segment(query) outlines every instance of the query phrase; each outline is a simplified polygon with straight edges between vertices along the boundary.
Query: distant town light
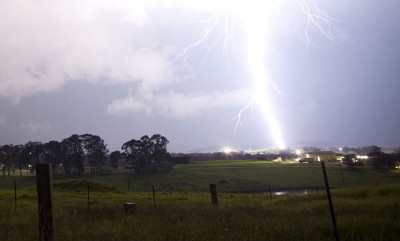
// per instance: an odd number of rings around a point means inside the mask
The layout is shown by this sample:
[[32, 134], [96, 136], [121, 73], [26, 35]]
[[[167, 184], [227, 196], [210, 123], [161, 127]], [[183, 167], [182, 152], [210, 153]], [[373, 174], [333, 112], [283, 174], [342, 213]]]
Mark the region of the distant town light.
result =
[[224, 147], [222, 150], [222, 152], [226, 153], [224, 154], [229, 154], [233, 151], [232, 148], [228, 147]]

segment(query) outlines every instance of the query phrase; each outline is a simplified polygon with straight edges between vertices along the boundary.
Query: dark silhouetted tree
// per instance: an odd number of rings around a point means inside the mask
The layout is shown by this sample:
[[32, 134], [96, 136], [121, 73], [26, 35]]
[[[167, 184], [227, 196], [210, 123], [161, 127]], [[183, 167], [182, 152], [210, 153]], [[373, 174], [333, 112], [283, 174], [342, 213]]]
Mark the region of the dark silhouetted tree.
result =
[[28, 141], [24, 146], [22, 153], [23, 162], [27, 164], [27, 169], [32, 173], [34, 172], [36, 164], [42, 161], [43, 155], [43, 145], [41, 142], [33, 141]]
[[62, 145], [60, 142], [56, 141], [53, 140], [43, 145], [43, 158], [45, 163], [51, 163], [52, 167], [53, 175], [57, 172], [57, 168], [61, 163], [62, 165], [63, 158], [65, 154], [63, 150]]
[[117, 169], [119, 164], [119, 160], [123, 157], [122, 156], [120, 151], [114, 151], [110, 153], [110, 157], [109, 157], [111, 161], [111, 164], [113, 168]]
[[143, 136], [138, 140], [133, 139], [123, 144], [121, 148], [127, 156], [127, 160], [131, 162], [135, 165], [135, 170], [140, 174], [143, 170], [144, 164], [152, 162], [158, 163], [161, 161], [165, 161], [170, 160], [170, 156], [167, 150], [167, 145], [169, 141], [163, 136], [158, 134], [154, 134], [150, 139], [147, 135]]
[[186, 164], [190, 163], [191, 159], [191, 156], [190, 155], [180, 154], [179, 155], [175, 155], [171, 157], [172, 162], [176, 164]]
[[12, 146], [12, 164], [13, 162], [12, 169], [14, 175], [15, 173], [15, 169], [18, 168], [20, 172], [21, 177], [22, 175], [22, 163], [21, 165], [22, 159], [21, 161], [22, 157], [23, 145], [16, 145]]
[[12, 167], [12, 150], [13, 146], [11, 145], [3, 145], [5, 146], [0, 146], [0, 160], [3, 176], [6, 176], [6, 172], [7, 170], [7, 175], [10, 176], [10, 171]]
[[81, 175], [82, 174], [84, 170], [83, 166], [84, 156], [84, 151], [82, 146], [82, 142], [79, 135], [75, 134], [74, 134], [67, 138], [63, 139], [61, 143], [64, 156], [62, 165], [63, 163], [64, 170], [66, 175], [70, 175], [73, 167], [74, 167], [78, 170], [78, 174]]
[[357, 160], [357, 156], [354, 154], [349, 154], [345, 155], [342, 161], [343, 164], [349, 167], [353, 170], [354, 168], [357, 164], [356, 165]]
[[153, 162], [154, 160], [157, 164], [158, 163], [162, 161], [170, 161], [171, 158], [167, 150], [167, 145], [169, 142], [167, 138], [159, 134], [154, 134], [150, 139], [150, 140], [152, 144], [150, 146], [151, 149], [150, 150], [152, 156]]
[[394, 155], [387, 154], [383, 152], [382, 151], [381, 147], [376, 146], [372, 146], [369, 154], [369, 158], [372, 159], [372, 166], [378, 170], [381, 171], [387, 171], [391, 169], [395, 169], [396, 160]]
[[143, 154], [142, 149], [143, 146], [140, 140], [138, 140], [132, 139], [122, 145], [121, 149], [125, 152], [127, 160], [135, 165], [135, 169], [137, 173], [141, 173], [143, 169], [144, 162], [144, 158], [145, 158]]
[[101, 173], [101, 166], [104, 165], [104, 162], [106, 158], [106, 154], [108, 153], [108, 148], [107, 150], [106, 145], [103, 139], [96, 135], [86, 134], [80, 136], [82, 143], [91, 171], [91, 173]]

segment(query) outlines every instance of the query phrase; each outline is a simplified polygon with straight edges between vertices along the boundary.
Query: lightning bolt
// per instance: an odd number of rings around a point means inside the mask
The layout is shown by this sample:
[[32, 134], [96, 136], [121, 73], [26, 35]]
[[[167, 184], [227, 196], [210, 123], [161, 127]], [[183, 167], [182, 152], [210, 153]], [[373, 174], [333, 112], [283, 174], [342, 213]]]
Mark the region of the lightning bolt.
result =
[[[234, 22], [238, 17], [246, 33], [246, 48], [248, 68], [251, 73], [251, 80], [253, 84], [253, 94], [252, 98], [247, 105], [240, 109], [237, 115], [233, 118], [235, 121], [234, 131], [242, 124], [241, 119], [242, 115], [246, 110], [255, 105], [258, 106], [269, 128], [269, 132], [277, 148], [282, 149], [286, 147], [285, 143], [283, 139], [280, 125], [272, 106], [270, 89], [272, 89], [283, 96], [285, 94], [279, 89], [277, 84], [268, 78], [265, 62], [266, 47], [267, 43], [269, 30], [266, 26], [269, 15], [276, 11], [279, 1], [275, 0], [265, 1], [254, 1], [234, 0], [230, 1], [222, 0], [218, 1], [220, 9], [212, 14], [209, 19], [200, 21], [206, 23], [205, 29], [198, 41], [189, 45], [179, 53], [177, 57], [184, 57], [190, 49], [202, 45], [207, 46], [206, 57], [209, 52], [217, 43], [222, 42], [224, 55], [227, 59], [227, 52], [229, 40], [233, 35], [233, 30]], [[291, 0], [296, 2], [299, 6], [306, 19], [305, 30], [304, 29], [307, 48], [312, 44], [310, 35], [313, 27], [317, 29], [323, 36], [332, 41], [335, 39], [333, 33], [336, 29], [334, 24], [335, 20], [324, 11], [312, 0]], [[214, 41], [209, 44], [210, 35], [222, 21], [224, 21], [225, 26], [225, 30], [220, 33]]]
[[[179, 53], [177, 54], [176, 58], [184, 58], [186, 62], [185, 57], [190, 50], [195, 47], [202, 46], [206, 46], [206, 53], [203, 59], [204, 62], [211, 50], [211, 49], [215, 47], [218, 43], [223, 42], [222, 47], [223, 45], [223, 54], [226, 60], [227, 64], [229, 64], [228, 51], [229, 42], [233, 38], [234, 32], [234, 25], [232, 19], [236, 19], [230, 14], [232, 13], [223, 9], [214, 12], [208, 19], [197, 21], [192, 23], [201, 23], [206, 25], [202, 33], [200, 38], [195, 42], [190, 44], [186, 47]], [[216, 39], [215, 39], [209, 44], [210, 40], [210, 36], [214, 31], [217, 26], [221, 24], [222, 21], [224, 25], [223, 31], [218, 34]]]
[[317, 5], [315, 1], [311, 0], [296, 0], [302, 11], [304, 15], [307, 19], [306, 22], [305, 31], [304, 29], [305, 34], [307, 47], [312, 43], [310, 36], [310, 30], [311, 26], [316, 27], [323, 36], [332, 41], [334, 40], [334, 36], [333, 32], [337, 31], [335, 23], [338, 21], [331, 17], [323, 10]]

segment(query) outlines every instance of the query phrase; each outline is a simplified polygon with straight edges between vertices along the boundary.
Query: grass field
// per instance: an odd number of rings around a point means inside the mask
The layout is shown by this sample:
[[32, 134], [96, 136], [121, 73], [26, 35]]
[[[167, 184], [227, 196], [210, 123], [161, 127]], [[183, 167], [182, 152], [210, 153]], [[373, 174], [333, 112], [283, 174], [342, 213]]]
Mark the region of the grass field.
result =
[[[212, 161], [175, 165], [174, 169], [168, 172], [158, 172], [150, 174], [144, 174], [139, 176], [133, 172], [121, 172], [108, 175], [87, 175], [70, 177], [60, 176], [54, 176], [54, 182], [71, 179], [83, 179], [98, 182], [104, 185], [112, 186], [121, 191], [151, 191], [152, 185], [159, 191], [207, 192], [209, 188], [209, 184], [215, 183], [220, 192], [262, 192], [266, 190], [270, 187], [274, 190], [292, 188], [305, 188], [318, 187], [322, 188], [324, 185], [321, 166], [321, 163], [308, 163], [304, 164], [294, 163], [277, 163], [265, 161], [247, 161], [239, 160], [237, 161]], [[393, 183], [400, 183], [400, 177], [399, 173], [385, 173], [377, 172], [368, 167], [360, 167], [353, 170], [345, 169], [341, 170], [338, 163], [326, 163], [329, 180], [332, 187], [353, 187], [390, 184]], [[0, 189], [13, 189], [15, 181], [17, 185], [21, 189], [35, 186], [35, 176], [12, 176], [10, 177], [0, 177]]]
[[[282, 164], [260, 161], [249, 162], [243, 161], [216, 161], [182, 165], [176, 165], [172, 171], [139, 176], [133, 173], [120, 173], [102, 176], [63, 177], [56, 176], [54, 182], [55, 234], [58, 240], [230, 240], [334, 240], [327, 199], [324, 190], [298, 195], [270, 196], [268, 192], [263, 193], [269, 183], [275, 189], [302, 187], [324, 187], [320, 163], [300, 164]], [[380, 173], [367, 168], [360, 168], [356, 170], [343, 170], [344, 183], [337, 163], [327, 163], [328, 175], [331, 185], [336, 187], [332, 193], [339, 233], [341, 240], [397, 240], [400, 236], [399, 210], [400, 206], [400, 185], [398, 173]], [[0, 177], [0, 232], [5, 240], [38, 240], [37, 201], [34, 176]], [[211, 199], [208, 190], [210, 183], [217, 183], [219, 206], [211, 205]], [[125, 213], [122, 205], [127, 202], [136, 202], [138, 211], [131, 216]], [[17, 182], [17, 201], [15, 206], [13, 183]], [[156, 188], [154, 208], [151, 184]], [[244, 193], [248, 191], [262, 191], [258, 194]], [[87, 188], [89, 184], [90, 194], [88, 201]]]
[[[156, 193], [156, 209], [153, 205], [152, 192], [117, 192], [98, 185], [92, 192], [88, 206], [86, 193], [81, 190], [87, 186], [85, 182], [76, 182], [74, 191], [65, 182], [54, 194], [56, 240], [222, 240], [334, 240], [326, 196], [323, 192], [297, 196], [273, 196], [272, 200], [268, 195], [240, 194], [219, 194], [219, 206], [211, 205], [209, 193], [162, 192]], [[339, 233], [342, 240], [398, 240], [400, 233], [399, 212], [400, 185], [386, 185], [378, 187], [337, 189], [332, 192]], [[14, 210], [13, 191], [0, 191], [0, 211], [3, 215], [0, 219], [0, 231], [5, 240], [37, 240], [38, 234], [36, 192], [31, 190], [23, 190], [18, 193], [18, 209]], [[125, 214], [122, 204], [129, 201], [137, 202], [137, 212], [132, 215]]]

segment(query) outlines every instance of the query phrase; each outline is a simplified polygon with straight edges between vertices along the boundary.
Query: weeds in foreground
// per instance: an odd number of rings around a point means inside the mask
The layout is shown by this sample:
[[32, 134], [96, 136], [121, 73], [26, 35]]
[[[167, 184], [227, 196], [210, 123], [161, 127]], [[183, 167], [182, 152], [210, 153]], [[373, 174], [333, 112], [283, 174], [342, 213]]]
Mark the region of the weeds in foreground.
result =
[[[219, 194], [219, 206], [211, 205], [209, 193], [157, 193], [157, 207], [154, 207], [151, 193], [120, 193], [112, 191], [94, 193], [88, 207], [84, 194], [77, 192], [55, 192], [55, 230], [56, 240], [161, 240], [199, 240], [203, 241], [228, 240], [329, 240], [334, 240], [326, 197], [323, 192], [297, 196], [270, 197], [263, 195]], [[333, 191], [333, 200], [337, 218], [339, 233], [342, 240], [397, 240], [400, 236], [399, 211], [400, 185], [388, 185], [379, 187], [338, 189]], [[38, 235], [37, 214], [35, 192], [28, 190], [18, 195], [18, 207], [15, 211], [10, 191], [0, 191], [0, 232], [5, 240], [37, 240]], [[137, 213], [129, 215], [124, 212], [123, 203], [129, 201], [135, 201], [137, 205]]]

